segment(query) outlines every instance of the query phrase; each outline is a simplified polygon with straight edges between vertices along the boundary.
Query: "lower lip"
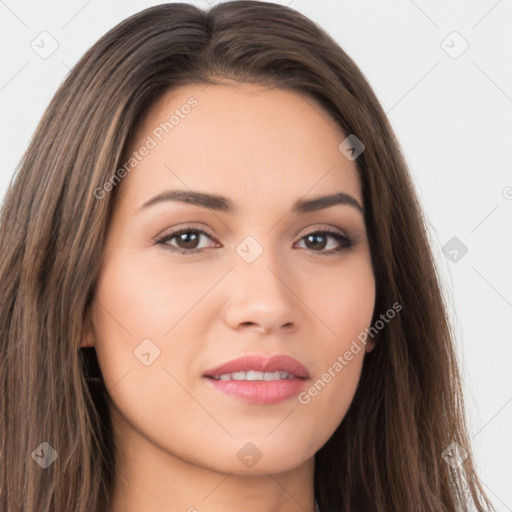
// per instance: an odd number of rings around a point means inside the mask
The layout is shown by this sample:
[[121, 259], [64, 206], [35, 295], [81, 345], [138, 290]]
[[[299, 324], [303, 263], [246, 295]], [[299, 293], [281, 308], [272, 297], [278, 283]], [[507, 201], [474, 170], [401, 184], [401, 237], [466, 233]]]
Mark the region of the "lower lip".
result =
[[271, 381], [247, 381], [225, 380], [217, 380], [210, 378], [205, 379], [216, 389], [227, 395], [247, 402], [259, 404], [275, 404], [298, 395], [305, 386], [307, 381], [304, 379], [286, 379]]

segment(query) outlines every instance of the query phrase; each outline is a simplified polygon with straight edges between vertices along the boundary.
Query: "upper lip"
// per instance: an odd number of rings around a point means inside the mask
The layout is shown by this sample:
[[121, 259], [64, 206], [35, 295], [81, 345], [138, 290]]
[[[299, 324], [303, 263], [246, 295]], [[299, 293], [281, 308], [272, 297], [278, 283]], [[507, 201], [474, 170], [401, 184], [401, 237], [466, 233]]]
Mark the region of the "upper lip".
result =
[[212, 369], [206, 371], [204, 375], [208, 377], [212, 377], [216, 378], [223, 374], [227, 374], [244, 371], [246, 372], [251, 370], [255, 371], [268, 372], [284, 371], [299, 378], [308, 379], [309, 375], [307, 368], [297, 360], [289, 356], [280, 354], [269, 357], [260, 355], [247, 355], [234, 359]]

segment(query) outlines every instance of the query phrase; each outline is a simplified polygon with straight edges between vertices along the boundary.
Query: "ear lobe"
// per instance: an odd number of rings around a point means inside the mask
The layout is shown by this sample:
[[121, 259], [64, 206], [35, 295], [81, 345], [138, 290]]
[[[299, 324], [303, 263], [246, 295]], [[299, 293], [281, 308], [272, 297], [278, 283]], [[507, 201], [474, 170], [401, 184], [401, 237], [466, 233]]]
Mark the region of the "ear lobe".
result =
[[84, 324], [84, 336], [82, 340], [81, 347], [91, 347], [95, 346], [95, 339], [92, 319], [91, 316], [91, 311], [89, 310], [86, 317]]
[[373, 351], [376, 345], [376, 344], [375, 340], [369, 340], [371, 341], [367, 341], [365, 347], [365, 352], [368, 353]]

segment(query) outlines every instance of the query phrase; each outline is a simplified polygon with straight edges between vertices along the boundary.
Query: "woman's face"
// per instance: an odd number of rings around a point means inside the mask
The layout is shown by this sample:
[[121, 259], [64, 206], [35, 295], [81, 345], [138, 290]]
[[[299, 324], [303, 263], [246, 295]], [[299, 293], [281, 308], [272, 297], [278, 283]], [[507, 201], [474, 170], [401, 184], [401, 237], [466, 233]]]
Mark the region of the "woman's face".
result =
[[[259, 474], [284, 471], [308, 462], [333, 433], [345, 416], [356, 390], [366, 348], [356, 338], [371, 322], [375, 297], [375, 284], [362, 208], [361, 188], [355, 164], [337, 148], [348, 134], [343, 134], [317, 103], [294, 92], [237, 84], [188, 86], [171, 92], [155, 105], [138, 132], [129, 156], [133, 165], [122, 180], [107, 239], [107, 244], [92, 311], [92, 326], [86, 342], [95, 345], [105, 383], [111, 397], [113, 428], [124, 453], [156, 453], [217, 471]], [[245, 356], [255, 356], [221, 370], [216, 367]], [[314, 200], [341, 193], [339, 202]]]

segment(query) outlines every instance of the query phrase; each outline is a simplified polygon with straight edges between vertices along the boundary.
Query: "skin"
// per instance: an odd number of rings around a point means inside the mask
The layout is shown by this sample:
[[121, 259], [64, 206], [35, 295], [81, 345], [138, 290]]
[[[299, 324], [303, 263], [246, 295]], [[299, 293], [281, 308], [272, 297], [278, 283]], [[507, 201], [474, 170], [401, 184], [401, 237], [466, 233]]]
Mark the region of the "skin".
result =
[[[110, 399], [118, 468], [113, 507], [114, 512], [235, 511], [313, 512], [314, 454], [323, 446], [344, 418], [358, 385], [364, 354], [373, 348], [371, 341], [306, 405], [294, 397], [272, 405], [251, 404], [225, 395], [210, 386], [202, 376], [206, 370], [245, 354], [287, 354], [308, 367], [311, 384], [317, 381], [371, 322], [375, 299], [375, 284], [363, 214], [352, 205], [338, 204], [315, 212], [291, 214], [293, 202], [343, 191], [364, 206], [355, 162], [348, 160], [337, 147], [346, 136], [314, 100], [290, 91], [227, 82], [221, 85], [191, 85], [173, 90], [155, 104], [137, 132], [132, 150], [140, 148], [155, 129], [192, 96], [199, 102], [120, 183], [85, 344], [94, 345]], [[177, 201], [162, 202], [140, 210], [146, 201], [170, 188], [220, 194], [232, 200], [240, 211], [235, 215]], [[189, 225], [212, 234], [187, 245], [177, 237], [160, 246], [153, 239]], [[353, 246], [337, 254], [331, 250], [343, 245], [330, 235], [310, 244], [306, 235], [331, 227], [354, 240]], [[250, 264], [235, 250], [247, 236], [253, 236], [264, 252]], [[133, 354], [143, 339], [150, 339], [161, 353], [148, 367]], [[263, 456], [249, 468], [236, 455], [250, 441]], [[198, 247], [202, 251], [191, 254], [173, 253], [168, 247]]]

